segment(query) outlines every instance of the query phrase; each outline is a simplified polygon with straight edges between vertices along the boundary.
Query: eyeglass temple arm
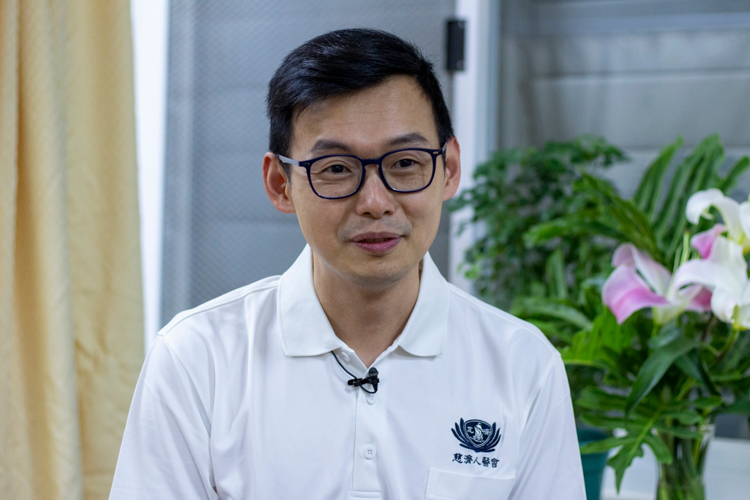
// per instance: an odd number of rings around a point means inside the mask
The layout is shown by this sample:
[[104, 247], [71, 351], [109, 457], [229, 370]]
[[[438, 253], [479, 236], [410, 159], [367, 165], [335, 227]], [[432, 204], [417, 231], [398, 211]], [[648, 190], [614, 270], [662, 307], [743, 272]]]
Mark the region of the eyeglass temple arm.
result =
[[279, 154], [277, 154], [277, 156], [283, 163], [287, 163], [296, 166], [300, 166], [300, 162], [296, 160], [287, 157]]

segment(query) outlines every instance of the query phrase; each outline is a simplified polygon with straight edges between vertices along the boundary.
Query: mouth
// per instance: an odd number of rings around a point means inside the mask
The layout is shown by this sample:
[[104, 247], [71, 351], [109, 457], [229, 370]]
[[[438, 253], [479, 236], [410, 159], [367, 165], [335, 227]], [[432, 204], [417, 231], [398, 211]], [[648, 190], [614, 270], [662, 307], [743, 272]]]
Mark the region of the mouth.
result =
[[369, 233], [363, 233], [354, 237], [352, 242], [361, 248], [371, 253], [378, 254], [383, 254], [396, 247], [401, 240], [403, 236], [393, 233], [378, 233], [373, 232]]

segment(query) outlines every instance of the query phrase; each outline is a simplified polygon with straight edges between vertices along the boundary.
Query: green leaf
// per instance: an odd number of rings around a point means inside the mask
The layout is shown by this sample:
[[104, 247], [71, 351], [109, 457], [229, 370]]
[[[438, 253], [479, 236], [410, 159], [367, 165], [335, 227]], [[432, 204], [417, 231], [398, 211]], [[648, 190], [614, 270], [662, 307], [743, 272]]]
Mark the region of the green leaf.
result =
[[612, 186], [604, 180], [596, 178], [583, 172], [581, 181], [577, 183], [580, 189], [597, 197], [600, 201], [598, 222], [616, 232], [625, 236], [624, 242], [631, 242], [658, 260], [661, 256], [656, 241], [655, 235], [647, 216], [635, 206], [632, 202], [619, 197]]
[[539, 320], [534, 318], [526, 318], [525, 320], [538, 328], [548, 337], [556, 337], [570, 340], [572, 337], [572, 335], [569, 336], [562, 332], [560, 330], [555, 322]]
[[610, 417], [586, 412], [581, 415], [581, 420], [586, 424], [596, 427], [611, 430], [623, 428], [628, 423], [626, 419], [615, 417]]
[[562, 320], [578, 328], [588, 329], [592, 328], [592, 322], [582, 313], [574, 307], [558, 300], [539, 297], [523, 297], [517, 299], [514, 303], [510, 313], [523, 319], [535, 317], [549, 317]]
[[653, 351], [644, 363], [638, 373], [632, 387], [626, 406], [626, 413], [629, 413], [651, 390], [661, 379], [664, 374], [677, 358], [696, 348], [700, 344], [696, 340], [683, 337], [679, 337], [671, 342]]
[[739, 178], [750, 166], [750, 159], [746, 156], [739, 159], [731, 168], [725, 177], [720, 181], [719, 188], [727, 195], [729, 195], [731, 190], [733, 190], [736, 185]]
[[568, 295], [568, 289], [565, 274], [565, 266], [563, 253], [561, 247], [558, 247], [550, 256], [547, 260], [546, 267], [546, 276], [550, 290], [553, 292], [550, 294], [555, 296], [559, 299], [566, 299]]
[[665, 417], [672, 418], [677, 420], [684, 425], [688, 425], [701, 423], [703, 419], [700, 414], [693, 410], [684, 410], [680, 411], [665, 412], [663, 415]]
[[685, 439], [693, 439], [702, 437], [703, 435], [701, 431], [696, 429], [674, 426], [667, 426], [663, 424], [658, 423], [654, 425], [655, 429], [661, 434], [669, 435]]
[[650, 222], [654, 220], [661, 196], [662, 187], [665, 174], [670, 163], [676, 152], [681, 146], [683, 141], [681, 136], [673, 143], [668, 145], [662, 150], [657, 158], [653, 161], [644, 175], [633, 199], [633, 201], [640, 210], [646, 214]]
[[623, 436], [621, 437], [609, 437], [604, 439], [586, 443], [580, 446], [580, 450], [582, 454], [601, 453], [616, 447], [632, 443], [636, 438], [629, 436]]
[[605, 411], [617, 410], [623, 412], [625, 407], [626, 397], [606, 392], [599, 388], [591, 387], [587, 387], [581, 392], [581, 396], [576, 401], [577, 406], [594, 410]]
[[635, 417], [631, 416], [628, 418], [615, 416], [611, 416], [589, 413], [588, 412], [581, 415], [581, 420], [585, 423], [592, 426], [610, 430], [619, 429], [625, 429], [638, 431], [644, 426], [651, 426], [650, 420], [642, 417]]
[[703, 157], [702, 161], [698, 163], [691, 177], [688, 187], [680, 196], [678, 205], [678, 212], [669, 230], [664, 236], [664, 240], [669, 242], [665, 250], [666, 255], [674, 255], [682, 241], [684, 232], [687, 225], [687, 220], [684, 215], [688, 200], [696, 192], [704, 190], [714, 186], [715, 181], [719, 168], [724, 163], [724, 149], [717, 135], [707, 150]]
[[676, 322], [673, 320], [663, 326], [662, 327], [657, 334], [650, 338], [648, 342], [648, 346], [652, 351], [668, 344], [680, 336], [682, 332], [680, 328], [677, 327]]
[[701, 360], [698, 350], [687, 353], [676, 360], [675, 365], [685, 374], [699, 382], [713, 394], [719, 394], [719, 390], [710, 376], [704, 362]]
[[642, 457], [644, 453], [642, 447], [643, 439], [633, 439], [632, 441], [622, 446], [618, 452], [606, 462], [615, 470], [616, 489], [619, 494], [621, 483], [625, 472], [632, 462], [635, 457]]
[[712, 396], [703, 398], [699, 398], [689, 403], [696, 407], [694, 408], [701, 409], [711, 409], [722, 404], [722, 397], [714, 395], [716, 396]]
[[664, 442], [656, 436], [650, 433], [647, 433], [644, 438], [644, 442], [651, 448], [658, 462], [668, 464], [672, 463], [673, 459], [671, 452]]
[[723, 409], [722, 412], [725, 413], [739, 414], [750, 415], [750, 400], [744, 399], [739, 400]]
[[730, 382], [740, 380], [744, 378], [742, 373], [737, 371], [733, 372], [720, 374], [716, 374], [711, 376], [712, 380], [716, 382]]
[[603, 236], [622, 242], [631, 242], [659, 261], [664, 260], [657, 245], [655, 235], [647, 217], [630, 201], [625, 200], [618, 196], [615, 190], [609, 182], [581, 171], [581, 179], [575, 183], [575, 191], [583, 199], [590, 200], [587, 206], [576, 212], [531, 227], [523, 237], [527, 248], [535, 247], [555, 237], [575, 238]]
[[[750, 356], [750, 331], [744, 331], [739, 333], [739, 335], [733, 347], [725, 356], [714, 370], [718, 373], [737, 371], [741, 363], [746, 362]], [[745, 370], [738, 370], [743, 372]]]
[[560, 351], [565, 364], [570, 365], [599, 366], [611, 364], [611, 353], [619, 353], [632, 342], [632, 330], [624, 329], [617, 322], [614, 316], [609, 309], [606, 309], [596, 317], [589, 331], [583, 330], [574, 335], [569, 347]]
[[695, 170], [703, 161], [706, 150], [709, 149], [716, 140], [716, 136], [709, 136], [700, 143], [693, 151], [677, 168], [666, 196], [665, 201], [656, 219], [655, 232], [659, 240], [672, 235], [667, 233], [672, 226], [676, 217], [680, 217], [684, 218], [684, 207], [680, 211], [680, 201], [687, 188], [689, 181]]
[[524, 244], [526, 248], [531, 248], [539, 246], [557, 237], [569, 237], [567, 238], [596, 235], [600, 235], [612, 238], [619, 241], [626, 241], [627, 236], [618, 231], [607, 226], [598, 221], [598, 215], [587, 211], [581, 211], [581, 212], [534, 225], [523, 236]]

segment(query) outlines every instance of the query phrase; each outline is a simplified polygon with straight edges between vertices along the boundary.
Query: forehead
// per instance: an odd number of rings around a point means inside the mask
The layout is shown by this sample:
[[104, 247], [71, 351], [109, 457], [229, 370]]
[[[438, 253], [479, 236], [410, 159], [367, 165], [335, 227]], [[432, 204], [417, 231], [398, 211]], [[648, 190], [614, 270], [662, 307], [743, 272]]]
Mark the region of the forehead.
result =
[[344, 144], [354, 151], [366, 154], [377, 151], [388, 143], [394, 138], [417, 134], [427, 138], [433, 147], [438, 147], [438, 140], [432, 108], [429, 100], [413, 78], [404, 76], [394, 76], [378, 85], [344, 95], [331, 97], [313, 105], [302, 111], [293, 121], [293, 129], [291, 149], [295, 154], [304, 156], [310, 152], [315, 144], [325, 140]]

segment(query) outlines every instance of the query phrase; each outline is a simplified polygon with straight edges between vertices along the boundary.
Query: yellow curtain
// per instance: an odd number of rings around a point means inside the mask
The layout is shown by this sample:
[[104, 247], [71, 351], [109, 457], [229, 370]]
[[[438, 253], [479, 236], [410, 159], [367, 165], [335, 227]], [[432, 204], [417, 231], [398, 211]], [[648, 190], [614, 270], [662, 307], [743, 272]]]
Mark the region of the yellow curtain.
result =
[[107, 499], [133, 389], [143, 360], [143, 330], [130, 11], [128, 0], [0, 0], [0, 499]]

